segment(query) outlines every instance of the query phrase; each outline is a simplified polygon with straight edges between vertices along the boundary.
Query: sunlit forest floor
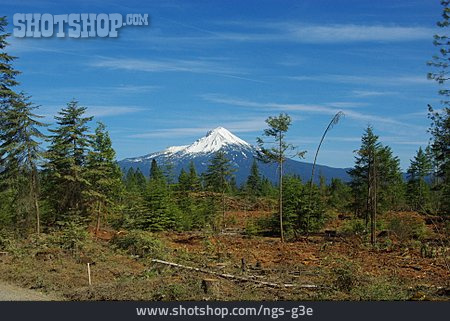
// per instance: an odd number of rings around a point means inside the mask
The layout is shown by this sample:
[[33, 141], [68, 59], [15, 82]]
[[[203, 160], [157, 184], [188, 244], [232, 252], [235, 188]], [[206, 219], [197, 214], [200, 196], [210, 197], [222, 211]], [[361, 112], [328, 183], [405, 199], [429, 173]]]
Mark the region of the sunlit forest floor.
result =
[[[440, 227], [428, 222], [426, 240], [401, 240], [389, 233], [380, 232], [377, 245], [373, 247], [368, 241], [367, 237], [346, 233], [350, 218], [339, 214], [332, 217], [322, 231], [306, 236], [299, 236], [294, 240], [282, 243], [276, 237], [250, 236], [245, 234], [246, 219], [269, 215], [263, 211], [232, 211], [226, 213], [230, 223], [222, 233], [204, 232], [162, 232], [156, 233], [121, 231], [105, 229], [95, 236], [93, 229], [78, 250], [68, 250], [55, 244], [56, 233], [49, 234], [10, 243], [8, 249], [0, 254], [0, 279], [26, 288], [35, 289], [69, 300], [449, 300], [449, 271], [445, 257], [447, 249], [441, 235], [435, 232]], [[164, 264], [152, 262], [154, 258], [202, 269], [197, 271], [173, 267]], [[92, 285], [88, 285], [87, 262], [91, 263]], [[225, 278], [205, 271], [232, 275], [238, 279]], [[387, 213], [385, 219], [389, 216], [406, 215], [404, 213]], [[406, 213], [410, 216], [425, 220], [415, 213]]]

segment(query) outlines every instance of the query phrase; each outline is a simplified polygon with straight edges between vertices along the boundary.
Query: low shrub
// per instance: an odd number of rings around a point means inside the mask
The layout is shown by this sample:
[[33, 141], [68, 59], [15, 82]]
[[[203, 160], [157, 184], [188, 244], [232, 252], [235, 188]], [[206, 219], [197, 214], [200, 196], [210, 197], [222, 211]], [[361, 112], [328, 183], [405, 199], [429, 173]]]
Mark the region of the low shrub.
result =
[[349, 261], [345, 260], [339, 260], [337, 266], [333, 270], [334, 281], [334, 285], [341, 291], [346, 292], [350, 292], [358, 283], [358, 267], [353, 263]]
[[145, 231], [137, 230], [132, 230], [124, 235], [120, 235], [116, 236], [112, 239], [112, 243], [118, 248], [122, 249], [133, 255], [136, 255], [141, 257], [164, 258], [167, 250], [161, 241], [155, 237], [153, 233]]
[[366, 233], [366, 228], [365, 223], [363, 219], [353, 219], [346, 221], [345, 224], [342, 229], [342, 232], [346, 234], [358, 235], [362, 235]]
[[352, 293], [356, 299], [367, 301], [390, 301], [407, 300], [409, 297], [409, 293], [406, 288], [401, 286], [399, 280], [383, 277], [372, 277], [372, 278], [362, 281], [360, 285], [354, 289], [353, 289]]
[[387, 218], [387, 227], [390, 232], [394, 236], [399, 240], [403, 242], [414, 239], [419, 240], [423, 239], [426, 233], [426, 228], [424, 220], [416, 214], [410, 213], [395, 213]]

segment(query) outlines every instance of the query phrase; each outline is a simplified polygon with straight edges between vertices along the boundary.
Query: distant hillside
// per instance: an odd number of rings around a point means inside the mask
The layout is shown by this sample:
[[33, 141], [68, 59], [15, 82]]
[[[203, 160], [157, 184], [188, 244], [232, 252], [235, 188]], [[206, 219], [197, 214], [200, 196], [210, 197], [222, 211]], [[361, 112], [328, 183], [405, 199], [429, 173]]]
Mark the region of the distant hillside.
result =
[[[120, 167], [125, 171], [131, 167], [135, 169], [139, 168], [146, 176], [148, 176], [152, 159], [155, 159], [159, 165], [163, 166], [170, 163], [173, 167], [174, 175], [178, 176], [182, 168], [188, 169], [189, 163], [193, 161], [199, 174], [206, 170], [210, 160], [216, 151], [223, 150], [236, 168], [235, 176], [238, 184], [244, 183], [249, 174], [252, 163], [256, 155], [256, 148], [236, 136], [221, 126], [210, 131], [203, 137], [199, 139], [190, 145], [169, 147], [165, 150], [138, 157], [125, 159], [119, 162]], [[285, 163], [285, 174], [293, 174], [298, 175], [305, 181], [310, 179], [312, 164], [310, 163], [296, 161], [288, 158]], [[345, 181], [349, 181], [348, 169], [330, 167], [317, 164], [315, 181], [318, 182], [320, 174], [324, 176], [329, 183], [332, 178], [339, 178]], [[277, 182], [277, 164], [267, 164], [259, 162], [260, 171], [262, 175], [266, 177], [273, 182]]]

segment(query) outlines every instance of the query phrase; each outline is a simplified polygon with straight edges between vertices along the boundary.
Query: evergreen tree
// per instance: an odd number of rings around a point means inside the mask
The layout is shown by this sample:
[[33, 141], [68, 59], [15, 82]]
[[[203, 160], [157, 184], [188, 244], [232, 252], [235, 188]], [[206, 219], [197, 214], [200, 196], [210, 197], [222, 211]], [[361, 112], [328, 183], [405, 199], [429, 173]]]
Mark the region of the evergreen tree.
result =
[[259, 168], [256, 159], [254, 159], [251, 168], [250, 173], [247, 179], [246, 185], [246, 189], [248, 193], [252, 196], [256, 197], [261, 195], [262, 191], [262, 180], [261, 176], [259, 172]]
[[269, 179], [265, 177], [262, 178], [261, 187], [261, 195], [265, 197], [271, 197], [269, 198], [276, 197], [277, 193], [277, 191]]
[[149, 175], [149, 179], [152, 180], [158, 180], [165, 179], [163, 171], [160, 169], [155, 159], [152, 159], [151, 164], [150, 172]]
[[137, 181], [135, 176], [135, 172], [133, 168], [131, 166], [127, 171], [123, 179], [124, 179], [124, 181], [125, 187], [127, 191], [137, 190]]
[[[269, 117], [266, 122], [269, 128], [264, 130], [264, 136], [273, 139], [273, 142], [274, 146], [269, 148], [265, 148], [266, 143], [260, 138], [256, 138], [260, 149], [259, 156], [260, 159], [265, 162], [274, 162], [278, 163], [279, 181], [278, 179], [279, 195], [278, 205], [279, 209], [280, 237], [282, 242], [284, 242], [283, 225], [283, 204], [282, 200], [283, 194], [283, 165], [286, 158], [286, 153], [295, 149], [293, 145], [286, 142], [285, 137], [288, 130], [291, 124], [291, 119], [289, 115], [281, 113], [278, 117]], [[301, 152], [291, 156], [297, 156], [302, 157], [306, 152]]]
[[224, 152], [219, 150], [215, 154], [213, 158], [212, 158], [205, 174], [205, 180], [206, 188], [216, 193], [220, 193], [222, 197], [222, 220], [223, 218], [222, 226], [225, 227], [225, 194], [230, 185], [230, 180], [235, 170], [232, 166], [231, 162], [226, 156]]
[[134, 175], [136, 183], [138, 188], [141, 193], [144, 193], [145, 190], [147, 185], [147, 180], [145, 176], [139, 168], [138, 167], [135, 171]]
[[15, 77], [21, 72], [14, 69], [12, 62], [17, 58], [12, 56], [5, 52], [5, 49], [8, 45], [7, 38], [11, 35], [6, 32], [7, 21], [5, 16], [0, 17], [0, 117], [0, 123], [3, 118], [2, 114], [7, 108], [11, 103], [11, 98], [17, 98], [18, 94], [12, 89], [19, 84]]
[[449, 99], [450, 91], [446, 85], [449, 78], [447, 69], [450, 61], [450, 44], [447, 32], [449, 25], [450, 10], [449, 5], [450, 1], [446, 0], [441, 0], [441, 4], [443, 8], [442, 16], [442, 20], [437, 22], [437, 26], [442, 29], [442, 33], [434, 35], [434, 44], [438, 49], [438, 54], [433, 56], [431, 61], [427, 64], [433, 69], [428, 74], [428, 78], [436, 81], [440, 87], [439, 94], [442, 98], [440, 111], [436, 110], [429, 104], [429, 117], [432, 122], [430, 129], [432, 136], [432, 140], [431, 145], [433, 153], [434, 163], [436, 166], [436, 183], [433, 189], [439, 194], [442, 212], [446, 214], [450, 214], [450, 107], [449, 109], [450, 101]]
[[86, 171], [87, 178], [89, 182], [89, 189], [85, 192], [90, 201], [91, 208], [96, 215], [96, 231], [99, 232], [101, 221], [101, 214], [110, 212], [117, 199], [121, 189], [121, 173], [115, 159], [115, 152], [112, 146], [111, 140], [104, 124], [99, 122], [92, 141], [92, 149], [88, 152]]
[[116, 224], [119, 226], [124, 226], [128, 228], [134, 228], [137, 226], [137, 222], [138, 218], [143, 217], [146, 212], [146, 208], [144, 200], [144, 194], [146, 190], [147, 186], [147, 181], [145, 177], [139, 169], [138, 167], [136, 170], [130, 167], [127, 172], [124, 179], [125, 190], [122, 205], [123, 208], [122, 213], [122, 219]]
[[[5, 112], [8, 110], [11, 105], [12, 99], [17, 95], [13, 89], [18, 83], [15, 78], [20, 73], [13, 68], [12, 62], [16, 59], [4, 50], [8, 46], [7, 39], [10, 35], [6, 30], [7, 23], [6, 16], [4, 16], [0, 18], [0, 135], [4, 135], [4, 132], [7, 128], [5, 124], [6, 118]], [[1, 215], [2, 215], [1, 219], [6, 223], [11, 223], [12, 218], [10, 214], [17, 211], [13, 208], [16, 202], [12, 200], [16, 197], [13, 195], [17, 193], [17, 189], [11, 189], [12, 185], [10, 184], [5, 184], [4, 177], [0, 183], [3, 187], [0, 191], [0, 206], [2, 210]], [[0, 138], [0, 144], [4, 143]], [[2, 169], [1, 164], [0, 166], [0, 172]]]
[[88, 150], [90, 145], [90, 141], [87, 123], [92, 120], [92, 117], [85, 117], [86, 107], [79, 106], [77, 101], [71, 101], [58, 114], [55, 118], [57, 122], [57, 129], [51, 129], [50, 145], [46, 154], [47, 162], [45, 165], [45, 169], [47, 180], [46, 193], [50, 204], [53, 208], [53, 219], [58, 220], [68, 215], [87, 215], [86, 207], [87, 201], [85, 196], [89, 183], [86, 177], [85, 169]]
[[415, 156], [410, 162], [410, 166], [407, 171], [408, 175], [407, 192], [408, 198], [408, 202], [412, 209], [418, 211], [426, 211], [430, 202], [429, 195], [430, 191], [428, 183], [427, 184], [426, 179], [432, 172], [432, 164], [427, 153], [423, 151], [421, 147], [420, 147]]
[[378, 141], [378, 137], [373, 132], [373, 128], [369, 126], [365, 131], [362, 137], [360, 150], [356, 151], [357, 155], [355, 158], [355, 167], [348, 171], [352, 179], [350, 184], [354, 197], [354, 202], [353, 206], [356, 212], [357, 216], [361, 216], [363, 214], [367, 227], [369, 220], [369, 207], [368, 203], [369, 197], [368, 193], [369, 183], [369, 168], [373, 163], [375, 153], [380, 150], [382, 146]]
[[199, 191], [201, 188], [200, 180], [198, 175], [193, 161], [191, 159], [189, 166], [188, 180], [189, 188], [192, 191]]
[[28, 223], [31, 219], [31, 216], [35, 218], [36, 228], [37, 235], [40, 231], [39, 185], [38, 178], [38, 166], [42, 158], [42, 154], [39, 140], [45, 137], [38, 129], [45, 125], [37, 120], [42, 117], [34, 114], [34, 110], [39, 107], [33, 105], [23, 93], [22, 93], [12, 99], [9, 108], [4, 111], [2, 121], [3, 129], [0, 133], [0, 184], [3, 189], [10, 189], [16, 214], [16, 221], [23, 217]]
[[377, 137], [373, 132], [373, 128], [369, 126], [365, 131], [362, 137], [361, 147], [357, 152], [357, 156], [355, 156], [355, 167], [349, 171], [352, 180], [350, 184], [354, 198], [354, 202], [353, 206], [357, 215], [364, 214], [367, 228], [370, 217], [372, 238], [372, 242], [375, 242], [375, 216], [377, 212], [396, 208], [401, 204], [403, 197], [403, 184], [399, 164], [399, 159], [393, 156], [390, 148], [382, 146]]
[[335, 209], [340, 212], [344, 212], [344, 211], [348, 210], [349, 206], [351, 203], [351, 196], [352, 196], [350, 187], [346, 184], [340, 179], [336, 178], [332, 178], [329, 188], [328, 206]]
[[124, 182], [126, 190], [129, 192], [135, 193], [137, 194], [141, 194], [145, 191], [147, 183], [147, 180], [144, 175], [140, 170], [138, 167], [135, 171], [132, 167], [130, 167], [127, 172], [124, 178]]
[[12, 63], [16, 58], [8, 54], [4, 49], [8, 46], [7, 39], [11, 34], [6, 33], [7, 21], [5, 17], [0, 17], [0, 192], [8, 203], [12, 202], [7, 207], [15, 213], [13, 220], [18, 221], [23, 218], [29, 222], [33, 215], [36, 220], [36, 233], [40, 233], [40, 215], [38, 195], [39, 191], [38, 172], [38, 164], [41, 158], [38, 140], [44, 137], [38, 128], [44, 125], [36, 119], [41, 118], [33, 113], [36, 108], [23, 93], [15, 93], [14, 88], [19, 84], [15, 77], [21, 72], [14, 69]]
[[139, 213], [134, 219], [136, 227], [149, 230], [158, 231], [176, 227], [176, 219], [179, 214], [179, 211], [175, 204], [169, 187], [163, 172], [159, 167], [156, 161], [153, 158], [151, 165], [150, 174], [150, 178], [147, 184], [143, 197], [145, 210]]
[[[314, 231], [316, 231], [323, 225], [324, 219], [324, 203], [319, 200], [315, 200], [320, 198], [320, 193], [316, 185], [311, 186], [315, 190], [311, 194], [309, 190], [311, 185], [303, 185], [299, 176], [285, 176], [284, 179], [283, 199], [284, 219], [284, 225], [283, 225], [285, 233], [297, 235], [299, 233]], [[309, 195], [312, 195], [317, 204], [312, 212], [309, 206]]]
[[399, 210], [403, 208], [405, 204], [406, 187], [402, 175], [400, 165], [400, 161], [398, 157], [393, 155], [392, 149], [388, 146], [383, 146], [376, 156], [374, 167], [376, 176], [375, 176], [379, 211], [382, 212], [389, 210]]
[[174, 164], [173, 164], [172, 160], [169, 159], [165, 161], [162, 167], [161, 171], [169, 187], [170, 188], [175, 182]]
[[178, 182], [179, 190], [184, 191], [189, 191], [190, 189], [189, 174], [182, 168], [180, 172], [180, 174], [178, 178]]

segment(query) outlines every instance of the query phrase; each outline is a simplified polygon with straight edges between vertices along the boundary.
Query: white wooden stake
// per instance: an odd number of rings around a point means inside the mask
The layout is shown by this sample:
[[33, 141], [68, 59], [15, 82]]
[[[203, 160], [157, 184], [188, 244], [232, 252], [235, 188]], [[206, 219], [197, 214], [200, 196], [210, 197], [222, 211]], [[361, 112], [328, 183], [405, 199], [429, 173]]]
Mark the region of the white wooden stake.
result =
[[91, 276], [90, 263], [87, 263], [88, 276], [89, 286], [93, 285], [92, 284], [91, 280]]

